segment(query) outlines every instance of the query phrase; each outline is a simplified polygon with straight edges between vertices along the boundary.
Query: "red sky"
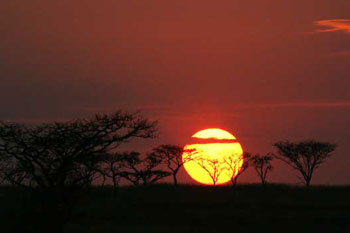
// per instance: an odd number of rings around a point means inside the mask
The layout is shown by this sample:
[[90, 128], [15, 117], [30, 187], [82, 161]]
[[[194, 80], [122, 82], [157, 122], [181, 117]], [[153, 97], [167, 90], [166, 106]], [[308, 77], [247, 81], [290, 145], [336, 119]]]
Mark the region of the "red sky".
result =
[[[288, 139], [292, 140], [315, 139], [337, 143], [339, 147], [335, 156], [315, 175], [315, 183], [326, 184], [349, 184], [350, 150], [350, 35], [348, 31], [350, 15], [350, 2], [346, 0], [297, 0], [293, 1], [275, 0], [253, 0], [249, 1], [235, 0], [212, 1], [206, 0], [111, 0], [95, 1], [3, 0], [0, 4], [0, 119], [34, 121], [74, 118], [121, 108], [131, 110], [137, 109], [147, 116], [160, 121], [160, 134], [158, 139], [142, 144], [143, 149], [162, 143], [173, 143], [183, 145], [195, 131], [208, 127], [220, 127], [229, 131], [239, 138], [245, 151], [265, 153], [273, 150], [271, 144], [277, 140]], [[296, 183], [295, 174], [278, 162], [271, 177], [271, 181]], [[242, 180], [249, 182], [258, 182], [251, 170]], [[189, 179], [182, 174], [184, 181]]]

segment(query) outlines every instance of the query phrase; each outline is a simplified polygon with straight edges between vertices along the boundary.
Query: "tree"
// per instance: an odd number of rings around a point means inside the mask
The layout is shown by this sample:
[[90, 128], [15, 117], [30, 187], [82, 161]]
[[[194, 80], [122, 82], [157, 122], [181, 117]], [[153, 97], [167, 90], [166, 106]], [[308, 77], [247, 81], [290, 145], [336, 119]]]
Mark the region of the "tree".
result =
[[100, 155], [118, 147], [122, 143], [127, 142], [132, 138], [149, 138], [154, 136], [155, 130], [156, 122], [151, 122], [134, 114], [117, 112], [110, 115], [97, 115], [91, 119], [74, 120], [67, 122], [61, 122], [49, 123], [34, 127], [11, 123], [0, 122], [0, 150], [2, 164], [7, 164], [2, 169], [5, 180], [13, 184], [31, 188], [61, 188], [65, 186], [72, 186], [89, 184], [95, 172], [95, 168], [101, 160]]
[[274, 155], [276, 158], [284, 162], [296, 170], [302, 175], [301, 179], [306, 186], [310, 185], [313, 175], [314, 171], [330, 157], [334, 154], [331, 153], [336, 149], [337, 145], [326, 142], [322, 142], [310, 140], [299, 142], [282, 141], [274, 143], [273, 146], [277, 148], [278, 154]]
[[103, 177], [104, 180], [106, 176], [111, 179], [112, 179], [113, 186], [115, 191], [118, 188], [121, 176], [121, 173], [123, 168], [124, 160], [122, 154], [118, 153], [107, 153], [103, 155], [102, 159], [102, 163], [100, 167], [99, 172]]
[[[165, 163], [170, 171], [172, 175], [174, 184], [177, 185], [177, 174], [182, 166], [187, 162], [191, 160], [192, 156], [191, 156], [194, 152], [194, 150], [184, 150], [183, 148], [176, 145], [171, 145], [167, 144], [165, 145], [161, 145], [153, 149], [152, 154], [157, 158]], [[187, 153], [190, 155], [185, 158], [186, 159], [181, 158], [183, 153]]]
[[[128, 142], [131, 138], [148, 138], [153, 137], [156, 131], [156, 122], [150, 121], [136, 114], [126, 113], [119, 111], [113, 114], [96, 115], [89, 119], [80, 119], [64, 122], [56, 122], [43, 124], [36, 126], [30, 126], [14, 123], [0, 122], [0, 166], [1, 176], [5, 181], [15, 185], [23, 187], [27, 190], [32, 190], [46, 197], [51, 196], [55, 199], [50, 203], [58, 208], [64, 207], [67, 210], [57, 210], [57, 217], [67, 216], [67, 214], [60, 214], [60, 211], [70, 212], [72, 205], [90, 185], [95, 176], [101, 162], [101, 155], [116, 148], [122, 143]], [[49, 211], [54, 212], [54, 207], [51, 206]]]
[[[250, 165], [251, 155], [250, 153], [244, 153], [244, 155], [242, 155], [237, 158], [238, 157], [234, 155], [232, 156], [225, 156], [224, 158], [224, 162], [226, 166], [226, 170], [231, 174], [233, 174], [233, 176], [231, 178], [232, 187], [237, 185], [237, 181], [240, 175], [246, 171]], [[240, 167], [240, 164], [243, 159], [242, 165]]]
[[145, 158], [143, 159], [140, 158], [140, 152], [125, 152], [121, 154], [123, 162], [124, 160], [123, 167], [123, 172], [120, 173], [121, 176], [135, 185], [141, 185], [139, 184], [145, 185], [149, 184], [154, 183], [163, 178], [170, 175], [170, 173], [161, 170], [156, 168], [163, 162], [151, 153], [147, 154]]
[[203, 169], [203, 170], [207, 172], [207, 173], [210, 177], [213, 183], [213, 186], [216, 186], [220, 176], [225, 169], [225, 166], [221, 166], [223, 165], [223, 162], [218, 159], [214, 158], [197, 158], [193, 160]]
[[252, 161], [254, 168], [261, 180], [262, 185], [265, 185], [267, 182], [267, 177], [268, 171], [271, 171], [273, 167], [272, 168], [271, 162], [273, 159], [273, 157], [269, 155], [259, 156], [261, 155], [254, 155], [256, 156], [252, 157]]

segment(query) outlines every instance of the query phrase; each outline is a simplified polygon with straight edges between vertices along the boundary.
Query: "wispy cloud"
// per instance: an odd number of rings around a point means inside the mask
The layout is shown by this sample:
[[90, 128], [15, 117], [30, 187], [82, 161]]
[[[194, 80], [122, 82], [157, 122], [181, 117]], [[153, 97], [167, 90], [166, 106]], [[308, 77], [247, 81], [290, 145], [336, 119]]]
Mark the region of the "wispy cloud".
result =
[[319, 32], [330, 32], [339, 31], [343, 31], [347, 33], [350, 33], [350, 19], [331, 19], [327, 20], [322, 20], [313, 22], [318, 26], [322, 27], [326, 27], [323, 29], [319, 29], [315, 31]]
[[122, 105], [118, 106], [114, 106], [100, 107], [95, 106], [85, 107], [78, 107], [80, 106], [73, 107], [73, 109], [89, 113], [95, 113], [102, 112], [104, 113], [113, 112], [117, 110], [121, 109], [125, 111], [129, 111], [133, 112], [137, 111], [146, 112], [150, 111], [155, 112], [170, 110], [170, 106], [160, 105]]
[[325, 102], [296, 102], [278, 103], [273, 103], [257, 104], [254, 106], [263, 108], [268, 107], [328, 107], [350, 107], [350, 100], [348, 101], [343, 101]]
[[346, 57], [350, 56], [350, 50], [347, 50], [343, 51], [339, 51], [326, 54], [325, 56], [330, 57]]
[[69, 121], [72, 119], [66, 118], [31, 118], [17, 118], [13, 119], [5, 118], [6, 119], [1, 119], [2, 121], [7, 122], [11, 122], [23, 124], [34, 124], [32, 125], [38, 124], [54, 122], [60, 122]]
[[[126, 109], [123, 110], [135, 111], [140, 110], [142, 115], [143, 114], [150, 117], [156, 117], [157, 119], [175, 121], [198, 121], [210, 119], [237, 118], [242, 118], [241, 111], [242, 109], [285, 108], [350, 108], [350, 100], [343, 100], [341, 101], [311, 101], [289, 102], [279, 102], [275, 103], [271, 102], [249, 103], [239, 103], [226, 105], [226, 110], [218, 111], [212, 111], [186, 110], [181, 111], [172, 109], [167, 106], [159, 105], [142, 106]], [[29, 118], [3, 119], [1, 120], [31, 124], [37, 124], [46, 122], [61, 121], [65, 121], [75, 119], [73, 118], [66, 118]], [[81, 107], [76, 108], [80, 110], [90, 111], [94, 113], [103, 112], [111, 112], [119, 108], [105, 108], [93, 107], [89, 108]]]
[[[138, 106], [126, 108], [121, 108], [129, 111], [135, 111], [139, 110], [142, 114], [151, 115], [155, 115], [160, 118], [167, 118], [175, 120], [184, 120], [193, 119], [200, 120], [208, 118], [237, 118], [241, 117], [237, 110], [238, 109], [261, 108], [300, 108], [298, 107], [311, 108], [315, 107], [322, 108], [346, 108], [350, 107], [350, 100], [341, 100], [337, 101], [308, 101], [286, 102], [267, 102], [245, 103], [238, 103], [225, 105], [227, 110], [211, 111], [204, 111], [196, 110], [196, 108], [178, 109], [170, 108], [167, 106], [160, 105]], [[96, 110], [93, 112], [108, 112], [117, 108], [92, 108], [88, 110]], [[235, 109], [235, 112], [230, 110]]]

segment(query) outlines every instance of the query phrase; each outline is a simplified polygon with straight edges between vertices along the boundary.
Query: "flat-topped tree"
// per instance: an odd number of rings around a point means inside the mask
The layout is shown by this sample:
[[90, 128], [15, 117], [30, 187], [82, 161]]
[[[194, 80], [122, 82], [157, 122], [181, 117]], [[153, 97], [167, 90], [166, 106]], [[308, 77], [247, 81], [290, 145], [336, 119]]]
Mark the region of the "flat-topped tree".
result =
[[301, 174], [303, 183], [307, 186], [309, 186], [311, 182], [313, 175], [314, 171], [330, 157], [334, 154], [333, 153], [337, 146], [333, 144], [326, 142], [322, 142], [311, 140], [299, 142], [282, 141], [274, 143], [273, 146], [277, 148], [277, 153], [273, 156], [280, 160], [286, 163]]
[[271, 163], [273, 159], [273, 157], [269, 154], [261, 156], [262, 155], [256, 154], [258, 155], [253, 156], [251, 160], [255, 170], [259, 177], [261, 181], [262, 185], [266, 185], [267, 181], [267, 173], [273, 169], [273, 167]]
[[122, 154], [118, 153], [107, 153], [103, 155], [102, 156], [102, 162], [98, 171], [102, 176], [103, 178], [103, 185], [106, 177], [112, 179], [112, 181], [114, 189], [116, 189], [119, 185], [120, 180], [124, 162], [123, 160], [124, 156]]
[[125, 152], [121, 153], [122, 161], [123, 159], [122, 171], [119, 175], [135, 185], [141, 185], [139, 184], [145, 185], [154, 183], [170, 175], [170, 173], [162, 170], [158, 167], [162, 161], [160, 160], [151, 153], [148, 153], [145, 158], [141, 158], [141, 154], [138, 152]]
[[34, 189], [40, 193], [50, 193], [57, 199], [53, 202], [58, 206], [63, 206], [77, 200], [86, 187], [89, 187], [99, 168], [102, 159], [101, 155], [106, 153], [118, 147], [120, 144], [125, 143], [134, 138], [150, 138], [154, 136], [156, 131], [156, 122], [151, 121], [136, 114], [119, 111], [112, 114], [95, 115], [94, 117], [87, 119], [80, 119], [63, 122], [59, 122], [47, 123], [36, 126], [30, 126], [14, 123], [0, 122], [0, 167], [1, 176], [5, 181], [15, 185], [21, 186], [27, 189]]
[[[194, 149], [190, 150], [185, 150], [181, 147], [176, 145], [164, 144], [166, 145], [161, 145], [153, 149], [152, 153], [153, 155], [164, 163], [172, 174], [174, 184], [177, 185], [177, 175], [180, 169], [184, 164], [192, 159], [192, 155], [196, 153]], [[183, 153], [187, 153], [188, 157], [182, 158]]]
[[156, 129], [156, 123], [143, 118], [136, 114], [125, 113], [120, 111], [113, 114], [96, 115], [92, 118], [88, 119], [81, 119], [64, 122], [47, 123], [37, 126], [28, 126], [12, 123], [0, 122], [0, 150], [2, 161], [7, 161], [6, 166], [2, 168], [4, 179], [13, 184], [28, 187], [51, 188], [62, 188], [65, 186], [72, 186], [90, 184], [94, 174], [96, 166], [101, 162], [101, 155], [116, 148], [122, 143], [128, 142], [131, 138], [149, 138], [154, 136]]

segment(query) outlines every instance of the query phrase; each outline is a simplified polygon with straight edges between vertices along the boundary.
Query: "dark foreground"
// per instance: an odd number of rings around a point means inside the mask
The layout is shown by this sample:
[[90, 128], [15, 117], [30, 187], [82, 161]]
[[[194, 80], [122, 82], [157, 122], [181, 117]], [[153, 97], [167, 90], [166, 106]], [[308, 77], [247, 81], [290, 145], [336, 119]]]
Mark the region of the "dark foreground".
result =
[[[234, 189], [230, 187], [217, 187], [181, 186], [177, 187], [162, 185], [144, 187], [124, 187], [114, 196], [111, 188], [95, 188], [86, 196], [82, 198], [74, 209], [71, 220], [64, 225], [63, 232], [69, 233], [73, 232], [96, 233], [119, 232], [125, 233], [134, 232], [211, 232], [291, 232], [295, 233], [310, 232], [350, 232], [350, 187], [314, 187], [308, 188], [280, 186], [270, 186], [263, 188], [259, 186], [239, 186]], [[0, 232], [22, 232], [21, 224], [37, 219], [35, 207], [26, 207], [26, 212], [29, 208], [34, 213], [24, 213], [22, 198], [23, 194], [10, 187], [2, 187], [0, 191], [0, 211], [1, 225]], [[47, 232], [52, 232], [48, 223]], [[41, 224], [45, 225], [44, 220]]]

